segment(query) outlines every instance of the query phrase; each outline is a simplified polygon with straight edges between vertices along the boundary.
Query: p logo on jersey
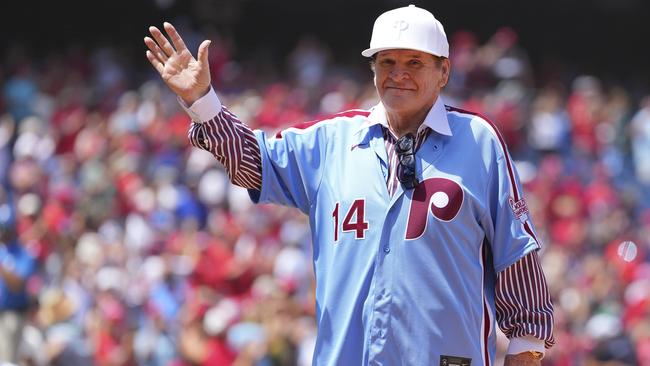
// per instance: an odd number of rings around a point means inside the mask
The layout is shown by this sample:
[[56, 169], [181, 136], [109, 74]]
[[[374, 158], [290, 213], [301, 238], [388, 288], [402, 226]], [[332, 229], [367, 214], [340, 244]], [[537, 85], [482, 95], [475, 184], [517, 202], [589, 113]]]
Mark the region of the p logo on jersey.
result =
[[436, 177], [432, 177], [424, 180], [414, 189], [408, 219], [405, 240], [412, 240], [417, 239], [423, 235], [427, 226], [429, 212], [438, 220], [445, 222], [452, 221], [458, 214], [464, 201], [464, 193], [462, 187], [454, 181], [446, 178]]
[[516, 219], [523, 223], [529, 220], [529, 211], [526, 203], [523, 197], [517, 201], [512, 197], [508, 199], [510, 206]]

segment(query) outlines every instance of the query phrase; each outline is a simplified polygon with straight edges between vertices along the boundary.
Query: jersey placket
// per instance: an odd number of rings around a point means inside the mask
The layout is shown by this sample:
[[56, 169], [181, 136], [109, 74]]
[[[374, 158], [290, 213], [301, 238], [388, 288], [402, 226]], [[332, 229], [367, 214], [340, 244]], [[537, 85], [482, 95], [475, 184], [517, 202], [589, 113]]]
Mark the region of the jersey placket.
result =
[[[394, 232], [395, 225], [383, 225], [382, 235], [378, 249], [374, 277], [373, 307], [369, 330], [369, 365], [382, 365], [382, 354], [385, 348], [390, 329], [390, 312], [392, 295], [391, 286], [395, 268], [391, 254], [391, 243], [402, 242], [404, 233]], [[391, 223], [398, 218], [402, 205], [397, 203], [403, 190], [398, 181], [396, 190], [387, 189], [392, 193], [390, 202], [387, 210], [385, 223]], [[388, 157], [394, 155], [394, 144], [396, 140], [388, 130], [384, 129], [384, 140]], [[386, 182], [389, 187], [397, 181], [396, 171], [399, 166], [391, 164], [389, 168], [392, 179]], [[428, 131], [423, 131], [417, 135], [416, 144], [416, 150], [420, 147], [429, 135]], [[394, 162], [389, 158], [389, 164]]]
[[[380, 244], [376, 256], [376, 263], [373, 277], [374, 279], [373, 304], [372, 313], [369, 330], [369, 349], [368, 360], [369, 365], [382, 365], [381, 356], [385, 348], [389, 332], [391, 314], [390, 313], [392, 298], [391, 286], [394, 269], [392, 258], [390, 254], [391, 250], [390, 244], [393, 237], [393, 225], [388, 224], [383, 226]], [[400, 211], [396, 205], [392, 205], [388, 208], [385, 223], [390, 223], [393, 216], [390, 212]]]

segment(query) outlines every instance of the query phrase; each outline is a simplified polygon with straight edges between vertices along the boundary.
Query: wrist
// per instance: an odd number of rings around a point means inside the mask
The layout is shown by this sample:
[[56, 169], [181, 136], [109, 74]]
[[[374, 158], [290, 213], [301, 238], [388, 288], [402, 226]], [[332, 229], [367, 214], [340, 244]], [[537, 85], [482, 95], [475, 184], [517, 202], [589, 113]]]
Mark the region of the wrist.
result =
[[504, 366], [540, 366], [543, 355], [541, 352], [535, 351], [526, 351], [516, 354], [507, 354], [506, 356]]
[[544, 357], [544, 353], [537, 351], [526, 351], [519, 354], [522, 355], [528, 356], [535, 360], [540, 360]]
[[197, 93], [192, 93], [184, 95], [179, 95], [179, 96], [183, 102], [184, 103], [189, 107], [193, 105], [194, 103], [195, 102], [207, 94], [210, 90], [209, 84], [206, 88], [202, 89]]
[[210, 86], [206, 94], [195, 100], [189, 105], [178, 95], [178, 102], [190, 117], [192, 121], [201, 123], [213, 119], [222, 109], [222, 105], [217, 95]]

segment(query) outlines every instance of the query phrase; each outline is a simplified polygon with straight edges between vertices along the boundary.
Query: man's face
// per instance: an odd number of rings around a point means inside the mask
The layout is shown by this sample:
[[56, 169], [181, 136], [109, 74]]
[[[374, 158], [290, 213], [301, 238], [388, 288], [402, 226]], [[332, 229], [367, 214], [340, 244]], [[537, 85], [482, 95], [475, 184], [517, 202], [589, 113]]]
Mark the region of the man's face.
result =
[[414, 113], [424, 109], [429, 109], [435, 101], [441, 90], [446, 84], [449, 76], [450, 64], [448, 59], [438, 60], [432, 55], [419, 51], [402, 49], [378, 51], [374, 66], [375, 78], [375, 85], [382, 103], [388, 112], [407, 114]]

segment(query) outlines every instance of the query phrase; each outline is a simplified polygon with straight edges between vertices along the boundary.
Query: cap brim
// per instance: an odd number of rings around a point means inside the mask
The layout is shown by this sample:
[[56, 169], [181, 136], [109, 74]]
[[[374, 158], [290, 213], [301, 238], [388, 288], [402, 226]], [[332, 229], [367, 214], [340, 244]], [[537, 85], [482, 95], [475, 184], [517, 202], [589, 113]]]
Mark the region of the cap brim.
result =
[[371, 57], [375, 54], [381, 51], [393, 49], [403, 49], [414, 50], [434, 55], [434, 56], [443, 57], [448, 57], [448, 55], [440, 55], [433, 53], [429, 50], [427, 50], [420, 48], [406, 47], [402, 45], [398, 46], [391, 46], [383, 47], [369, 48], [361, 52], [361, 55], [365, 57]]

